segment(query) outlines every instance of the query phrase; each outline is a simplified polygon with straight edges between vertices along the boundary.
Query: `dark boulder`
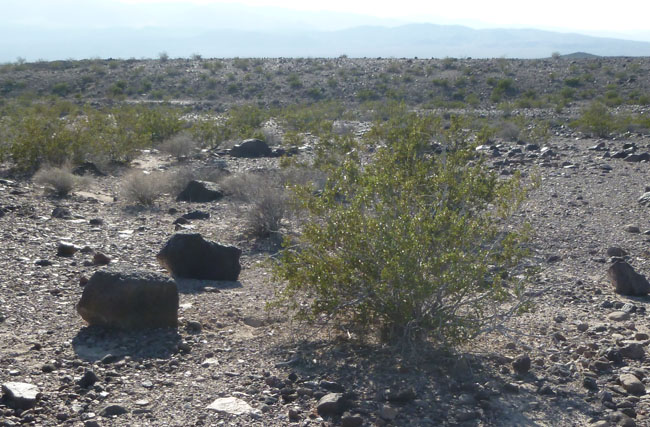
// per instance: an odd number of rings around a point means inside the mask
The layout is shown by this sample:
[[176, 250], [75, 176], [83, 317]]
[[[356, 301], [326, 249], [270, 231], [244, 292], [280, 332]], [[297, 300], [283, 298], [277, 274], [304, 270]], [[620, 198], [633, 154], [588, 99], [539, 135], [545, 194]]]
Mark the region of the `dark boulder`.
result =
[[609, 278], [617, 293], [624, 295], [635, 296], [646, 296], [650, 291], [650, 285], [646, 277], [634, 271], [634, 270], [627, 262], [617, 261], [609, 268], [607, 273]]
[[176, 201], [182, 201], [204, 203], [215, 201], [221, 199], [224, 195], [217, 185], [213, 183], [205, 181], [192, 180], [187, 185], [183, 191], [177, 196]]
[[77, 306], [77, 311], [89, 324], [121, 329], [133, 329], [167, 327], [177, 327], [179, 300], [177, 287], [175, 282], [167, 277], [157, 273], [145, 271], [133, 271], [127, 272], [102, 270], [93, 274], [84, 288], [81, 299]]
[[232, 246], [225, 246], [205, 240], [200, 234], [174, 234], [157, 255], [158, 261], [174, 276], [201, 280], [236, 281], [241, 270], [239, 261], [241, 250]]
[[230, 155], [234, 157], [250, 158], [265, 157], [269, 157], [272, 155], [272, 151], [270, 147], [264, 141], [257, 139], [248, 139], [243, 141], [239, 144], [234, 146], [230, 151]]

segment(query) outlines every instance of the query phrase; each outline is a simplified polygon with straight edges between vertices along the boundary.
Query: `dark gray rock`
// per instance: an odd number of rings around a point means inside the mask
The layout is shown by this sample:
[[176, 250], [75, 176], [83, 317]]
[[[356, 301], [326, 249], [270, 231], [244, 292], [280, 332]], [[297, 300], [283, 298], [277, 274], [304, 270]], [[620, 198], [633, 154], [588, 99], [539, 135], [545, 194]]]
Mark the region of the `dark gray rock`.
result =
[[78, 313], [90, 324], [122, 329], [131, 329], [169, 327], [177, 326], [179, 299], [176, 283], [167, 277], [154, 272], [140, 271], [123, 272], [119, 271], [97, 271], [89, 280], [85, 287], [80, 301], [77, 307]]
[[33, 408], [40, 398], [41, 394], [38, 388], [32, 384], [20, 382], [8, 382], [3, 384], [2, 385], [3, 401], [9, 406], [21, 410]]
[[74, 255], [79, 249], [79, 248], [72, 244], [67, 242], [59, 242], [58, 246], [57, 247], [57, 256], [64, 257], [70, 257]]
[[345, 401], [341, 393], [329, 393], [320, 398], [317, 405], [317, 411], [319, 415], [324, 416], [336, 416], [340, 415], [344, 412], [345, 408]]
[[628, 263], [619, 261], [614, 263], [608, 270], [607, 274], [616, 292], [623, 295], [638, 296], [646, 296], [650, 291], [650, 284], [643, 274], [636, 273], [632, 267]]
[[622, 356], [629, 359], [633, 359], [638, 360], [643, 359], [645, 355], [645, 351], [643, 345], [637, 342], [625, 342], [623, 346], [619, 349]]
[[213, 280], [236, 281], [241, 270], [239, 261], [241, 250], [232, 246], [225, 246], [205, 240], [200, 234], [174, 234], [157, 255], [158, 260], [173, 276], [203, 280]]
[[109, 417], [122, 415], [128, 413], [128, 410], [123, 406], [116, 404], [111, 404], [105, 407], [104, 408], [100, 413], [101, 416], [105, 417]]
[[53, 209], [52, 214], [51, 213], [52, 218], [63, 219], [72, 219], [72, 215], [70, 210], [68, 208], [62, 207], [57, 207]]
[[89, 370], [85, 372], [83, 376], [77, 381], [77, 384], [82, 388], [88, 388], [95, 384], [99, 379], [98, 378], [94, 372]]
[[205, 220], [210, 218], [210, 214], [211, 213], [197, 210], [182, 215], [182, 219], [183, 218], [187, 220]]
[[270, 147], [264, 141], [257, 139], [248, 139], [243, 141], [239, 144], [234, 146], [230, 151], [230, 155], [234, 157], [246, 158], [269, 157], [272, 155], [272, 151]]
[[518, 374], [522, 375], [527, 373], [530, 369], [531, 365], [531, 361], [530, 357], [526, 354], [522, 354], [515, 358], [515, 359], [512, 363], [513, 368]]
[[623, 249], [619, 247], [614, 246], [607, 248], [607, 256], [612, 257], [624, 257], [628, 255], [628, 253]]
[[221, 199], [224, 195], [220, 188], [215, 183], [204, 181], [192, 180], [187, 185], [183, 191], [177, 196], [176, 200], [189, 202], [204, 203], [215, 201]]

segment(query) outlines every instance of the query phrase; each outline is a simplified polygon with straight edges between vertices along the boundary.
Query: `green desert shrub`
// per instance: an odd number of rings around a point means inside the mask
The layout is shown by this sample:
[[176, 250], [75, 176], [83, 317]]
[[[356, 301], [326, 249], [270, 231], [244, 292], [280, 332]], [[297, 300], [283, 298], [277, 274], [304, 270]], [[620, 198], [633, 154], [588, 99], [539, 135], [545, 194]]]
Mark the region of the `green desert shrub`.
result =
[[[517, 306], [525, 281], [520, 265], [524, 255], [525, 227], [504, 226], [525, 197], [526, 189], [518, 175], [502, 180], [485, 165], [466, 132], [466, 126], [454, 117], [445, 131], [440, 120], [408, 114], [391, 120], [368, 133], [375, 150], [371, 160], [358, 154], [368, 152], [357, 147], [350, 150], [341, 162], [331, 164], [324, 190], [314, 193], [312, 186], [297, 189], [296, 202], [301, 209], [299, 216], [304, 221], [299, 236], [287, 240], [274, 268], [275, 278], [286, 282], [275, 303], [286, 304], [299, 317], [310, 321], [331, 320], [364, 336], [377, 330], [387, 342], [417, 343], [425, 339], [448, 344], [461, 343], [484, 331]], [[431, 140], [440, 141], [440, 146], [432, 145]]]
[[614, 115], [609, 110], [607, 106], [599, 102], [592, 102], [582, 113], [580, 118], [572, 124], [584, 132], [592, 134], [596, 136], [604, 138], [609, 136], [616, 126]]

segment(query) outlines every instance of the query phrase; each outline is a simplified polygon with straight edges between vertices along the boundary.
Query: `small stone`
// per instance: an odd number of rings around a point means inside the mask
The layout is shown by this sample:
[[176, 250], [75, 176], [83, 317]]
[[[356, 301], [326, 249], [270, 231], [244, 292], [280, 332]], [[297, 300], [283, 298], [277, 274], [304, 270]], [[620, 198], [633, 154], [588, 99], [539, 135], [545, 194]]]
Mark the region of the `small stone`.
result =
[[56, 370], [56, 368], [53, 364], [49, 363], [45, 364], [41, 367], [42, 372], [46, 373], [50, 373]]
[[343, 413], [345, 408], [345, 402], [341, 393], [328, 393], [320, 398], [317, 405], [317, 411], [319, 415], [324, 416], [335, 416], [339, 415]]
[[638, 226], [632, 224], [628, 224], [623, 227], [624, 231], [628, 232], [629, 233], [640, 233], [640, 230]]
[[523, 354], [516, 357], [512, 364], [514, 371], [519, 374], [523, 375], [527, 373], [530, 369], [531, 365], [531, 359], [527, 354]]
[[455, 417], [457, 421], [462, 422], [473, 420], [479, 417], [479, 415], [477, 411], [473, 410], [461, 410], [456, 413]]
[[250, 316], [248, 316], [243, 319], [243, 323], [250, 327], [257, 328], [261, 327], [265, 324], [264, 320], [256, 317]]
[[566, 338], [561, 332], [557, 331], [552, 334], [552, 338], [557, 341], [566, 341]]
[[391, 392], [386, 395], [386, 400], [395, 403], [407, 403], [417, 398], [417, 394], [413, 388], [407, 388], [405, 389], [399, 390], [395, 392]]
[[339, 383], [326, 380], [322, 380], [319, 382], [319, 386], [324, 389], [330, 391], [338, 393], [343, 393], [346, 389], [340, 384]]
[[70, 257], [74, 255], [79, 249], [79, 248], [72, 244], [67, 242], [59, 242], [58, 246], [57, 247], [57, 256], [64, 257]]
[[297, 422], [301, 420], [301, 418], [299, 410], [295, 408], [290, 408], [288, 412], [288, 415], [289, 421], [293, 422]]
[[203, 327], [201, 323], [197, 321], [189, 321], [186, 326], [186, 330], [191, 333], [199, 333], [202, 331]]
[[128, 413], [128, 410], [123, 406], [116, 404], [111, 404], [107, 406], [100, 412], [100, 416], [105, 417], [109, 417], [122, 415]]
[[637, 296], [646, 296], [650, 291], [650, 284], [645, 276], [636, 272], [627, 262], [619, 261], [615, 261], [609, 268], [607, 272], [609, 278], [617, 293], [624, 295]]
[[180, 218], [183, 218], [187, 220], [205, 220], [210, 218], [210, 213], [208, 212], [196, 210], [187, 213], [181, 216], [183, 217]]
[[627, 256], [628, 253], [623, 249], [619, 247], [613, 246], [614, 247], [609, 247], [607, 250], [607, 256], [612, 257], [623, 257]]
[[29, 409], [34, 407], [40, 398], [41, 394], [38, 388], [33, 384], [18, 382], [9, 382], [2, 384], [3, 399], [10, 406], [19, 409]]
[[383, 405], [380, 411], [379, 416], [383, 419], [387, 421], [392, 421], [396, 418], [398, 414], [398, 410], [392, 406], [388, 405]]
[[614, 321], [625, 321], [630, 319], [630, 314], [626, 312], [622, 311], [617, 311], [613, 312], [608, 315], [608, 319]]
[[578, 331], [583, 332], [587, 331], [589, 327], [588, 323], [580, 322], [582, 323], [577, 324], [576, 328], [577, 328]]
[[89, 224], [95, 226], [100, 226], [104, 224], [104, 220], [100, 218], [94, 218], [89, 220]]
[[96, 252], [93, 257], [93, 264], [96, 265], [107, 265], [111, 262], [111, 258], [104, 254], [100, 252]]
[[246, 402], [242, 400], [235, 397], [226, 397], [224, 398], [219, 398], [212, 402], [207, 408], [218, 412], [225, 413], [233, 415], [252, 415], [259, 412], [254, 409]]
[[72, 215], [70, 210], [68, 208], [62, 207], [57, 207], [53, 209], [52, 214], [51, 213], [52, 218], [63, 219], [72, 219]]
[[84, 388], [88, 388], [95, 384], [98, 380], [98, 378], [94, 372], [90, 370], [87, 370], [82, 377], [77, 383], [80, 387]]
[[583, 380], [583, 385], [586, 389], [594, 391], [598, 390], [598, 386], [596, 380], [593, 378], [589, 377], [585, 377]]
[[35, 265], [42, 266], [42, 267], [46, 266], [50, 266], [53, 265], [53, 262], [49, 260], [45, 259], [40, 259], [35, 262]]
[[340, 421], [341, 423], [341, 427], [360, 427], [363, 423], [363, 419], [361, 416], [357, 415], [352, 415], [348, 413], [342, 416]]
[[641, 395], [645, 394], [645, 386], [634, 374], [625, 373], [620, 375], [619, 380], [620, 384], [628, 393], [636, 395]]
[[639, 343], [635, 342], [626, 342], [626, 344], [622, 347], [619, 350], [622, 356], [626, 358], [638, 360], [643, 359], [645, 355], [645, 351], [643, 346]]

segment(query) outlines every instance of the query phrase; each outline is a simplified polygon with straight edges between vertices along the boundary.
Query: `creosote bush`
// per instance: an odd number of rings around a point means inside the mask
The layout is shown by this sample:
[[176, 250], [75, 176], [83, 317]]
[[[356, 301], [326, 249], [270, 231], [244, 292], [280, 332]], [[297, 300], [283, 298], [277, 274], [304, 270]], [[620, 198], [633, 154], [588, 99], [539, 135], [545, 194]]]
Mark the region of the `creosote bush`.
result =
[[367, 142], [376, 150], [369, 160], [361, 146], [354, 147], [338, 164], [330, 164], [325, 189], [315, 194], [311, 186], [297, 189], [296, 197], [304, 222], [299, 236], [287, 240], [274, 268], [275, 277], [287, 283], [274, 304], [287, 305], [300, 318], [312, 321], [331, 320], [365, 336], [374, 331], [387, 342], [413, 344], [427, 339], [450, 345], [464, 342], [503, 320], [503, 316], [519, 309], [527, 272], [520, 265], [526, 254], [522, 244], [526, 238], [526, 228], [511, 228], [506, 221], [525, 198], [527, 188], [518, 175], [505, 179], [499, 178], [485, 166], [462, 122], [454, 117], [447, 131], [436, 118], [404, 114], [375, 127], [369, 134]]

